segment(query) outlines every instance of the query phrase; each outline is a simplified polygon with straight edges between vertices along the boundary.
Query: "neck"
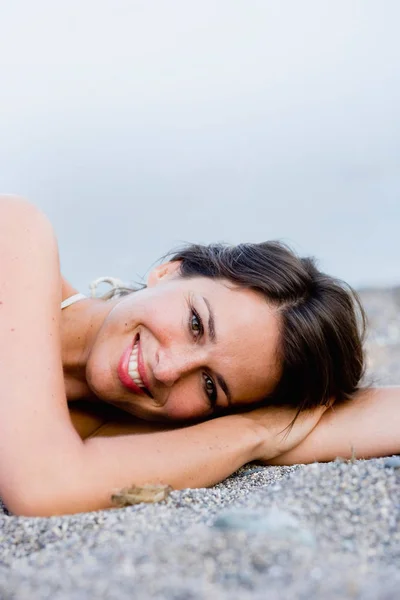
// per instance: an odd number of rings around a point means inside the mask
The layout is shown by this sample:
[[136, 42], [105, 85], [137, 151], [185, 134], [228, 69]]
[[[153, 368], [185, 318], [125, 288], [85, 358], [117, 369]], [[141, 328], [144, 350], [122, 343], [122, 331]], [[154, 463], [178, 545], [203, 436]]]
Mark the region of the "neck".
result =
[[107, 301], [89, 298], [80, 301], [62, 310], [61, 317], [61, 337], [62, 359], [67, 399], [72, 400], [94, 396], [86, 383], [86, 365], [91, 351], [103, 322], [115, 304], [117, 300]]

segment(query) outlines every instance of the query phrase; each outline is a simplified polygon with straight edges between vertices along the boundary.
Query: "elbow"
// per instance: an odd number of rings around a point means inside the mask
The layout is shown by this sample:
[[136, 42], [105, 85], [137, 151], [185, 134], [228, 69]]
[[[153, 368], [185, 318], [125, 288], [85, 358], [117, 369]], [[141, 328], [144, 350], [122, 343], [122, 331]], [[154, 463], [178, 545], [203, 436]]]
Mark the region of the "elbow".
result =
[[48, 517], [62, 514], [62, 512], [57, 509], [57, 500], [52, 501], [47, 498], [39, 498], [35, 497], [27, 490], [22, 494], [8, 494], [3, 500], [6, 507], [9, 512], [16, 516], [33, 517]]
[[[1, 491], [1, 497], [7, 509], [15, 516], [36, 517], [48, 517], [75, 513], [80, 512], [81, 504], [80, 500], [79, 487], [75, 485], [71, 486], [70, 481], [64, 479], [58, 472], [55, 476], [51, 476], [45, 479], [49, 483], [44, 485], [42, 478], [26, 478], [25, 482], [15, 480], [14, 485], [5, 487]], [[41, 479], [41, 484], [37, 484], [38, 479]]]

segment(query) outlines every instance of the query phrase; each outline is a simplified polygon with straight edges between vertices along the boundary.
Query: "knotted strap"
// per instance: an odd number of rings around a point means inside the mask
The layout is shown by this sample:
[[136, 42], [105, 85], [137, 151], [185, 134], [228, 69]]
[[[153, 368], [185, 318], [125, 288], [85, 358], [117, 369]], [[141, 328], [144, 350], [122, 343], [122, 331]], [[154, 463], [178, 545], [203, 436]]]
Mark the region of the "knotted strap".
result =
[[61, 310], [83, 299], [84, 299], [88, 298], [84, 295], [85, 294], [79, 293], [73, 295], [61, 302]]

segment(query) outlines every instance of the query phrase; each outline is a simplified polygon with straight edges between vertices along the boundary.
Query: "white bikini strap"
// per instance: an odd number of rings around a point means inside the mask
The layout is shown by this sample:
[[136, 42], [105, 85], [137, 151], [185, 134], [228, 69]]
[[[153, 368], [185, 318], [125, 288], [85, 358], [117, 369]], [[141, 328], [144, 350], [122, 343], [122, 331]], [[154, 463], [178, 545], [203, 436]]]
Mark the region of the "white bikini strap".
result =
[[78, 294], [73, 295], [70, 297], [61, 302], [61, 310], [83, 299], [87, 298], [88, 297], [81, 293], [76, 293]]

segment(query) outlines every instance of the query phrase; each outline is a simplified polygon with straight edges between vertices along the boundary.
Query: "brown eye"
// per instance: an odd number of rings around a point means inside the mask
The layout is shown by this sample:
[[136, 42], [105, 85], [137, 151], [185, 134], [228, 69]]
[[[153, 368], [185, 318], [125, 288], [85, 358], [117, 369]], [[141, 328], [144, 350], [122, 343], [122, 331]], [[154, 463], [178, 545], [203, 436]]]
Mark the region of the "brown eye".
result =
[[216, 402], [217, 394], [216, 388], [214, 383], [212, 379], [205, 373], [203, 374], [204, 382], [204, 387], [207, 395], [210, 401], [211, 406], [214, 408]]
[[189, 326], [191, 333], [195, 339], [198, 339], [203, 335], [204, 331], [201, 319], [197, 312], [192, 308], [190, 313]]
[[193, 332], [198, 333], [201, 331], [200, 323], [199, 320], [195, 314], [192, 315], [191, 323], [191, 327]]

